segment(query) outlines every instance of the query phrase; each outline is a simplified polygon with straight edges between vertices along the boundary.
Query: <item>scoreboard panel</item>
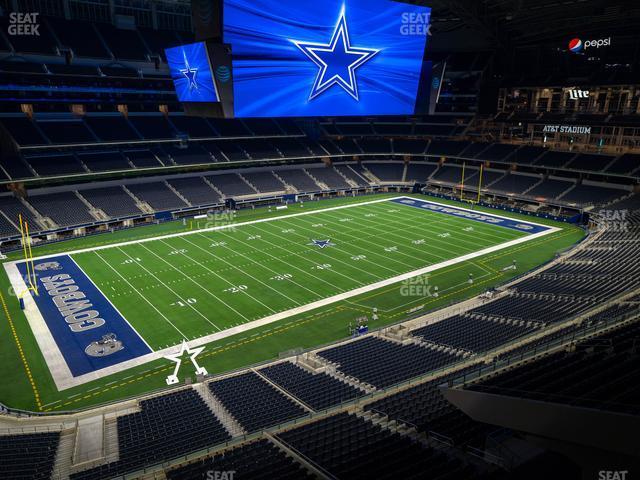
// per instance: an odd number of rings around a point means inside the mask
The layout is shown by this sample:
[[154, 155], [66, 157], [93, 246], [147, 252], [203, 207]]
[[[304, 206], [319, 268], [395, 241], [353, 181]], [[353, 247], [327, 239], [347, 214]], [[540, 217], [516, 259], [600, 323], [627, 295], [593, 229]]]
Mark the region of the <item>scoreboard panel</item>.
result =
[[385, 0], [285, 0], [278, 2], [263, 0], [225, 0], [223, 6], [223, 40], [231, 45], [233, 56], [235, 107], [235, 116], [243, 117], [398, 115], [416, 113], [416, 100], [421, 79], [430, 78], [430, 63], [424, 61], [431, 8]]
[[221, 0], [222, 18], [213, 19], [221, 26], [222, 37], [167, 49], [167, 58], [178, 97], [188, 114], [221, 117], [311, 117], [427, 114], [432, 103], [432, 63], [426, 59], [426, 48], [429, 35], [431, 8], [388, 0], [284, 0], [276, 3], [266, 0]]
[[167, 61], [178, 98], [179, 102], [207, 102], [212, 103], [220, 101], [213, 77], [212, 69], [207, 51], [206, 42], [197, 42], [170, 48], [165, 50]]

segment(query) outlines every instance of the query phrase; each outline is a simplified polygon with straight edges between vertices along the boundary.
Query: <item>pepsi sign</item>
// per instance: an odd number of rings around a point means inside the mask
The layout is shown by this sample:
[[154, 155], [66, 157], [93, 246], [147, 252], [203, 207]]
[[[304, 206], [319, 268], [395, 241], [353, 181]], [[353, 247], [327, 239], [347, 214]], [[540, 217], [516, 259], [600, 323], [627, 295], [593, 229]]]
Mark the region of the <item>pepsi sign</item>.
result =
[[581, 39], [575, 38], [569, 42], [569, 50], [574, 53], [578, 53], [582, 51], [584, 47], [584, 45]]
[[575, 38], [570, 41], [568, 47], [569, 51], [576, 54], [580, 53], [584, 50], [591, 48], [598, 48], [607, 47], [611, 45], [611, 37], [604, 39], [600, 39], [588, 40], [584, 41], [578, 38]]

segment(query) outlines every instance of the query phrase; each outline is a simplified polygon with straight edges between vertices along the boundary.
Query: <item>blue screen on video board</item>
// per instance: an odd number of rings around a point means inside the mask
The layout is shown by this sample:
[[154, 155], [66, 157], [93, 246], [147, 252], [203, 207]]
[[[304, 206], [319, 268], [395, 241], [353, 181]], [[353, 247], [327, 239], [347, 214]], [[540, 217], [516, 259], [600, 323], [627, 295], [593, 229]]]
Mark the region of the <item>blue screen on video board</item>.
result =
[[199, 42], [171, 48], [165, 50], [167, 61], [178, 98], [182, 102], [218, 102], [219, 100], [213, 77], [205, 43]]
[[431, 8], [387, 0], [224, 0], [224, 42], [231, 44], [233, 58], [235, 117], [399, 115], [415, 113], [417, 96], [421, 75], [429, 74], [430, 62], [423, 62]]

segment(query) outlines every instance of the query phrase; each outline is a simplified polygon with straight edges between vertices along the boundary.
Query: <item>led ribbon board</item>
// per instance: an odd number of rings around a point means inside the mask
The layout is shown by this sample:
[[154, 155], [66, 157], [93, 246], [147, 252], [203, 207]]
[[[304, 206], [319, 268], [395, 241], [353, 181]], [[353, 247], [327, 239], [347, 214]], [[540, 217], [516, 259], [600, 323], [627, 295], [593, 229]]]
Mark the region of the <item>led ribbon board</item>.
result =
[[231, 44], [233, 59], [235, 111], [237, 117], [400, 115], [415, 113], [418, 90], [421, 80], [430, 68], [430, 64], [423, 61], [431, 8], [384, 0], [285, 0], [278, 2], [266, 0], [224, 0], [224, 42]]
[[167, 61], [178, 98], [182, 102], [218, 102], [219, 98], [214, 80], [205, 42], [200, 42], [165, 49]]

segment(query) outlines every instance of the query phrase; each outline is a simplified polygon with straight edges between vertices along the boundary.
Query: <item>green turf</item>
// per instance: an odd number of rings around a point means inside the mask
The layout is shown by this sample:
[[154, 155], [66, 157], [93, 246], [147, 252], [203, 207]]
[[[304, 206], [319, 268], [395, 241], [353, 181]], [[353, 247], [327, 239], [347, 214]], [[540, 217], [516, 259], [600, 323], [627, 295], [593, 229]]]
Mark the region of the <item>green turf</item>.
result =
[[[191, 234], [73, 255], [74, 259], [151, 346], [157, 349], [220, 331], [363, 286], [525, 236], [520, 232], [405, 206], [384, 202], [249, 225], [216, 231]], [[330, 239], [335, 246], [320, 248], [308, 245], [312, 239]]]
[[[206, 232], [72, 255], [75, 259], [154, 349], [178, 343], [182, 338], [194, 338], [329, 296], [520, 237], [519, 232], [385, 202], [238, 227], [231, 231]], [[209, 344], [202, 356], [202, 364], [213, 374], [277, 357], [278, 353], [296, 347], [308, 348], [346, 337], [348, 322], [377, 306], [381, 315], [374, 329], [472, 296], [552, 258], [555, 253], [571, 246], [584, 235], [577, 227], [534, 219], [538, 222], [560, 226], [562, 231], [431, 273], [428, 284], [439, 287], [439, 297], [403, 295], [402, 285], [396, 284]], [[0, 322], [0, 359], [7, 367], [7, 381], [0, 384], [0, 401], [11, 406], [46, 411], [61, 411], [117, 399], [164, 387], [164, 379], [173, 364], [161, 360], [58, 393], [27, 324], [13, 297], [3, 295], [24, 356], [23, 362], [8, 322]], [[54, 253], [189, 230], [189, 226], [175, 222], [40, 247], [33, 254]], [[307, 203], [304, 208], [271, 213], [264, 209], [241, 211], [236, 220], [240, 222], [377, 199], [384, 195]], [[335, 246], [321, 249], [307, 245], [311, 238], [331, 238]], [[515, 260], [520, 271], [501, 271]], [[234, 293], [228, 289], [246, 284], [247, 288]], [[470, 272], [477, 279], [473, 285], [466, 283]], [[25, 362], [33, 378], [33, 386], [27, 378]], [[194, 375], [187, 366], [180, 376]], [[6, 288], [7, 280], [3, 273], [1, 282]], [[314, 267], [328, 264], [332, 266], [320, 269]]]

